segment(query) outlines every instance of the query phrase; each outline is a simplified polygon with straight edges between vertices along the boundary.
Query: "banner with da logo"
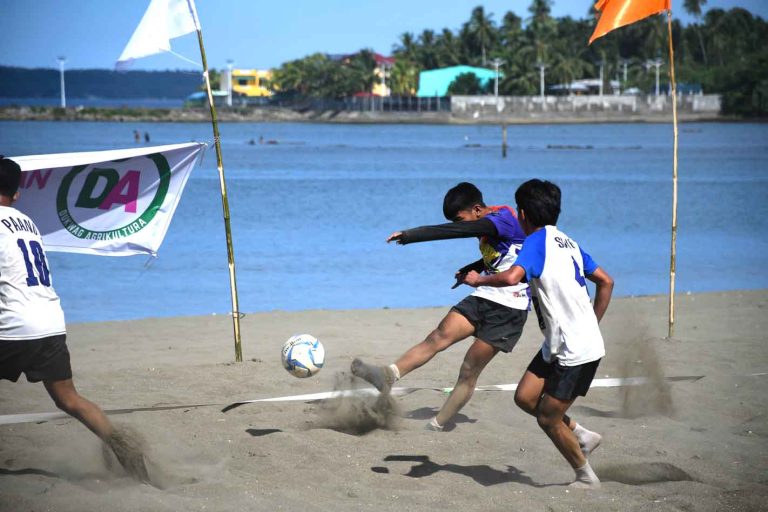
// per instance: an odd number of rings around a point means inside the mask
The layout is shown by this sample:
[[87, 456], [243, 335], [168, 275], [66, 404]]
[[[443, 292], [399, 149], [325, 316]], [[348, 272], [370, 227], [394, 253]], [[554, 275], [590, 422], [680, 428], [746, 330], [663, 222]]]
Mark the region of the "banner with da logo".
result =
[[191, 170], [201, 154], [205, 145], [201, 143], [183, 144], [120, 150], [12, 157], [22, 168], [20, 199], [13, 205], [28, 215], [35, 223], [43, 236], [46, 250], [117, 256], [140, 254], [156, 254], [166, 233]]

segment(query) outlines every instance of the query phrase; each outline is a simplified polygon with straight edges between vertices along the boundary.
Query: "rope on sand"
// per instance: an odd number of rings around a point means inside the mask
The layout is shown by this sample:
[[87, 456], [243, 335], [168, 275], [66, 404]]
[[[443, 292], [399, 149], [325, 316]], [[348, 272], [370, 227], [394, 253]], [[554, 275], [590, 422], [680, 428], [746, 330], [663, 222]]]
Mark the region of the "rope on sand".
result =
[[[297, 401], [308, 402], [342, 397], [375, 396], [379, 394], [375, 388], [362, 388], [360, 389], [344, 390], [239, 401], [230, 404], [223, 408], [222, 413], [246, 404], [268, 402], [288, 402]], [[0, 425], [27, 423], [40, 423], [60, 419], [68, 419], [72, 417], [62, 412], [53, 412], [49, 413], [35, 413], [0, 415]], [[594, 379], [590, 388], [608, 388], [628, 386], [639, 386], [653, 381], [646, 377], [630, 377], [628, 378], [610, 378]], [[196, 404], [161, 406], [104, 410], [107, 415], [126, 414], [136, 412], [147, 412], [217, 406], [223, 404]], [[410, 394], [417, 391], [428, 390], [449, 393], [453, 388], [425, 387], [396, 387], [391, 390], [391, 395], [398, 396]], [[515, 391], [518, 384], [502, 384], [481, 386], [477, 387], [475, 391]], [[668, 381], [690, 381], [695, 382], [705, 376], [677, 376], [664, 378]], [[754, 377], [767, 374], [752, 374]]]

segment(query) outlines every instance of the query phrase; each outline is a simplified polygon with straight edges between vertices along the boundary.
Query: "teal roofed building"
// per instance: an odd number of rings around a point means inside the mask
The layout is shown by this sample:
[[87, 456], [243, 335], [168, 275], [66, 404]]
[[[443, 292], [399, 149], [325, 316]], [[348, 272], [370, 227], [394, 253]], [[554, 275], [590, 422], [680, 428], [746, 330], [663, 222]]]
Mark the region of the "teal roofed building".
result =
[[488, 82], [494, 80], [496, 75], [494, 70], [483, 68], [464, 65], [456, 66], [424, 71], [420, 72], [419, 79], [419, 85], [417, 96], [422, 97], [442, 97], [448, 95], [448, 88], [453, 81], [460, 75], [466, 73], [472, 73], [476, 75], [483, 87], [487, 86]]

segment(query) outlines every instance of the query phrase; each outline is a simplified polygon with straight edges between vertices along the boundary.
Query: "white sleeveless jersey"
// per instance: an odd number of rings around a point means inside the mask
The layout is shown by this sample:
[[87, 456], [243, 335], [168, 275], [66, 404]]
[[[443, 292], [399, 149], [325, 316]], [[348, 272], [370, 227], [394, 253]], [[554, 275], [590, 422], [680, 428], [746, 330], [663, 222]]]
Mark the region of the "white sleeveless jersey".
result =
[[547, 226], [527, 236], [515, 264], [525, 270], [527, 279], [535, 297], [534, 304], [540, 316], [540, 322], [545, 338], [542, 348], [543, 358], [550, 363], [555, 357], [559, 363], [565, 366], [575, 366], [600, 359], [605, 355], [604, 344], [587, 290], [585, 276], [593, 273], [598, 267], [589, 255], [580, 249], [579, 245], [554, 226]]
[[14, 340], [35, 339], [66, 333], [64, 316], [59, 299], [52, 285], [51, 276], [39, 231], [31, 219], [19, 211], [11, 207], [0, 206], [0, 343], [4, 340]]

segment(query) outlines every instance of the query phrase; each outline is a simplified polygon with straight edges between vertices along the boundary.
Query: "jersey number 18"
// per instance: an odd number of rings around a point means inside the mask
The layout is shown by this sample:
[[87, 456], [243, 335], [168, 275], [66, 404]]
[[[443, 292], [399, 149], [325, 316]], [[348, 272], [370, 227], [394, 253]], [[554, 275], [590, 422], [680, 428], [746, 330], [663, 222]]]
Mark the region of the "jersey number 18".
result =
[[[21, 251], [25, 262], [27, 273], [26, 281], [28, 286], [37, 286], [41, 284], [44, 286], [51, 286], [50, 275], [45, 256], [42, 246], [35, 240], [29, 241], [29, 250], [25, 239], [18, 239], [17, 244]], [[30, 251], [34, 261], [34, 269], [30, 256]], [[37, 271], [37, 277], [35, 274], [35, 268]]]

